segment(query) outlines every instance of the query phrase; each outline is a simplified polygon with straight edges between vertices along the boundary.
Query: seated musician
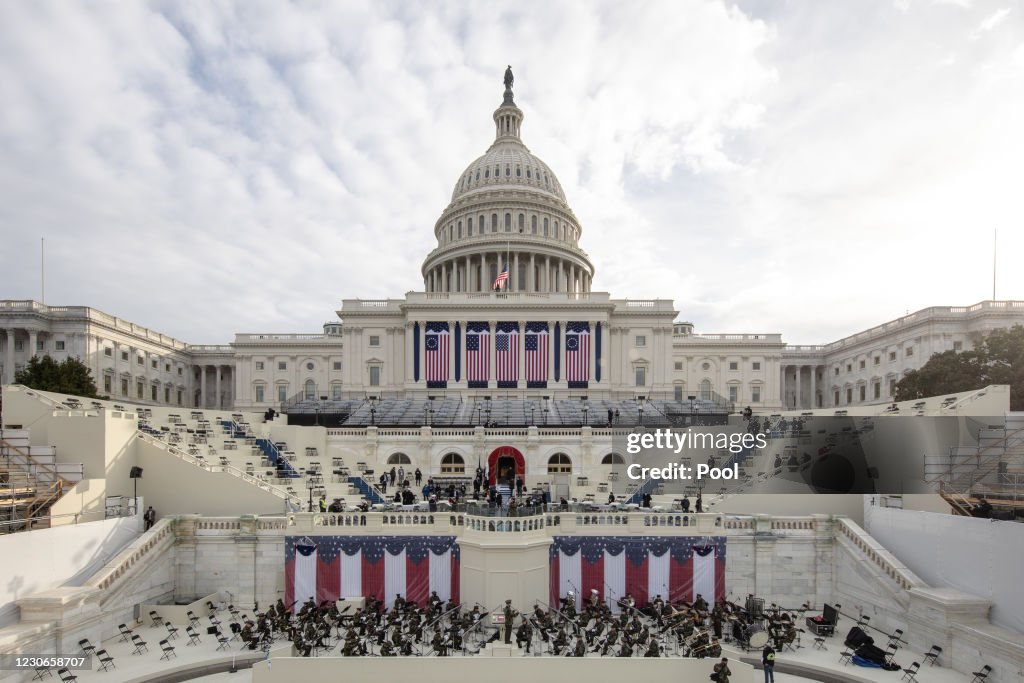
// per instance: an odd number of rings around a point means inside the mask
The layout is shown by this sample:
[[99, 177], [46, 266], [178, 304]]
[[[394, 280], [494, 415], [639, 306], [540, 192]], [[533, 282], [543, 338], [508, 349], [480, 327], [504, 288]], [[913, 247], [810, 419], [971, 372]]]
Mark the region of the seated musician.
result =
[[708, 612], [708, 605], [707, 601], [703, 598], [701, 594], [697, 594], [696, 598], [693, 604], [693, 608], [698, 611], [703, 612]]
[[559, 655], [564, 648], [568, 645], [568, 638], [564, 627], [559, 630], [553, 644], [553, 654]]
[[587, 607], [589, 611], [593, 611], [597, 610], [601, 603], [599, 595], [597, 589], [591, 589], [590, 594], [588, 598], [588, 603]]
[[661, 655], [660, 648], [656, 639], [651, 639], [644, 657], [660, 657]]
[[526, 652], [530, 654], [530, 647], [532, 640], [533, 630], [528, 621], [526, 616], [522, 616], [521, 623], [516, 632], [516, 641], [517, 647], [525, 647]]
[[574, 645], [573, 652], [572, 656], [577, 657], [584, 657], [586, 652], [586, 646], [584, 640], [582, 636], [577, 636], [576, 641]]

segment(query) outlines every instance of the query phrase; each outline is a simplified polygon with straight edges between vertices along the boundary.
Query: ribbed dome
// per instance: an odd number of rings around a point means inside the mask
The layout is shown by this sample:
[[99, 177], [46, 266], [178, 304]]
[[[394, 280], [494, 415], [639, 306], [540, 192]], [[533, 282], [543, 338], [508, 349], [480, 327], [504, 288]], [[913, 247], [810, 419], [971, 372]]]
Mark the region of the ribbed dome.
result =
[[564, 202], [566, 198], [559, 181], [548, 165], [534, 155], [519, 141], [506, 138], [496, 142], [481, 156], [471, 163], [461, 175], [455, 186], [452, 196], [452, 202], [466, 194], [477, 190], [510, 187], [518, 189], [528, 189], [549, 194]]

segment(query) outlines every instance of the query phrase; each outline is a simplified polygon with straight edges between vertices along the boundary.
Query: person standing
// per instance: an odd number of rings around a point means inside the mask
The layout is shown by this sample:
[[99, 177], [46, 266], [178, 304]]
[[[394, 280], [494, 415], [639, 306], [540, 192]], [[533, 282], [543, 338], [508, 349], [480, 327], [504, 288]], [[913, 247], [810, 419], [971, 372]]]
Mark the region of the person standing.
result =
[[422, 474], [421, 470], [417, 467], [414, 474], [415, 484], [417, 488], [421, 486], [422, 480]]
[[155, 521], [155, 512], [152, 506], [149, 506], [144, 514], [144, 530], [147, 531], [154, 525]]
[[774, 669], [776, 653], [770, 644], [766, 644], [762, 652], [762, 661], [765, 683], [774, 683]]
[[731, 672], [728, 666], [728, 657], [723, 657], [720, 662], [714, 665], [713, 672], [714, 680], [718, 683], [729, 683], [731, 674]]
[[504, 644], [511, 644], [511, 637], [513, 629], [513, 622], [517, 613], [512, 607], [512, 599], [506, 599], [503, 612], [504, 622]]

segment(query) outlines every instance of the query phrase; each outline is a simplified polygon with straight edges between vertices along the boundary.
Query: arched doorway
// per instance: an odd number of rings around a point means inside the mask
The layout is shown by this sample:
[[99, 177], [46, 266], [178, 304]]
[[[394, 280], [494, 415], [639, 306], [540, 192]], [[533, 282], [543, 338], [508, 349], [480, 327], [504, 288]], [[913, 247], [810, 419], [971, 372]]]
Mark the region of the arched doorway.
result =
[[525, 482], [525, 459], [519, 450], [510, 446], [503, 446], [494, 450], [489, 456], [487, 461], [489, 472], [489, 484], [493, 486], [502, 483], [513, 487], [517, 477], [523, 477]]

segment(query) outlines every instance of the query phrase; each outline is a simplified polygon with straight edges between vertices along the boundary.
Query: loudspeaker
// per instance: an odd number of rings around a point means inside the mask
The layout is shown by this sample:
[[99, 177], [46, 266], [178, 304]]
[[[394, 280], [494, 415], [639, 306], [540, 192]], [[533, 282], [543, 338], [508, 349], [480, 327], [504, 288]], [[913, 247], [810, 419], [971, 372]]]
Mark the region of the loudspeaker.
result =
[[129, 474], [130, 479], [135, 479], [142, 478], [143, 474], [143, 468], [136, 466], [132, 466], [130, 472], [130, 476]]

